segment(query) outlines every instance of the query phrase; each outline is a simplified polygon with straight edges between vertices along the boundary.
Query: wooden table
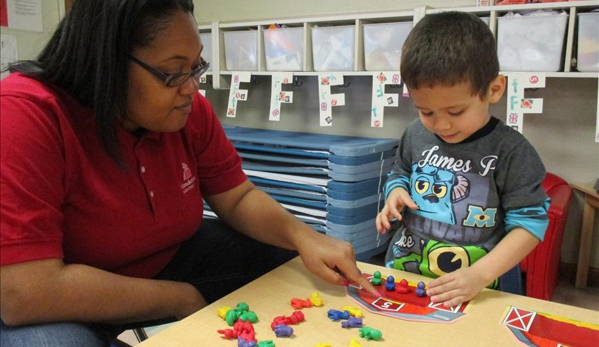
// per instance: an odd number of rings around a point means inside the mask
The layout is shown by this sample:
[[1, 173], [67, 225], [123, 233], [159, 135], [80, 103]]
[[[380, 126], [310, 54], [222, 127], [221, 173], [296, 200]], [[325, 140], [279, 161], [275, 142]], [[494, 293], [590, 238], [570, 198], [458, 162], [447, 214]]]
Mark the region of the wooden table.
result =
[[[343, 306], [358, 306], [356, 302], [346, 295], [343, 287], [328, 284], [308, 272], [298, 257], [159, 333], [137, 346], [143, 347], [228, 346], [237, 347], [237, 341], [223, 339], [216, 330], [230, 328], [217, 314], [217, 308], [224, 306], [234, 307], [240, 302], [246, 302], [251, 310], [257, 314], [260, 320], [254, 324], [258, 340], [273, 340], [277, 347], [313, 347], [322, 342], [330, 343], [334, 347], [347, 347], [352, 338], [356, 338], [363, 347], [377, 346], [522, 346], [500, 322], [510, 305], [599, 325], [599, 312], [487, 289], [483, 290], [468, 306], [464, 317], [452, 323], [425, 323], [386, 317], [361, 309], [365, 314], [364, 325], [380, 330], [383, 334], [383, 339], [378, 341], [366, 340], [360, 337], [358, 329], [342, 329], [339, 322], [333, 322], [326, 316], [329, 309], [341, 310]], [[297, 325], [293, 325], [294, 333], [291, 338], [277, 338], [269, 326], [276, 316], [291, 316], [294, 310], [290, 305], [291, 298], [308, 299], [313, 292], [318, 292], [325, 306], [302, 309], [307, 320]], [[414, 274], [363, 263], [358, 263], [361, 270], [367, 274], [379, 270], [384, 276], [393, 275], [398, 282], [403, 278], [415, 283], [421, 280], [427, 282], [431, 279]]]
[[584, 288], [587, 286], [588, 272], [592, 247], [594, 222], [595, 213], [599, 206], [599, 195], [595, 190], [592, 183], [572, 183], [572, 188], [581, 192], [584, 194], [584, 207], [582, 228], [579, 249], [579, 253], [575, 285], [576, 288]]

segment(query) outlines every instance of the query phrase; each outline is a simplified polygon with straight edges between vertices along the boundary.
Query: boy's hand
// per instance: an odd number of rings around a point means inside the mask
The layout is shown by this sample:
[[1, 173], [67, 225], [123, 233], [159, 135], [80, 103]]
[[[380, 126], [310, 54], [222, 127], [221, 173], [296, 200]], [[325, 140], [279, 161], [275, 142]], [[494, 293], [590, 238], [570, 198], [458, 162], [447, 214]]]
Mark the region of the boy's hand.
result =
[[476, 269], [472, 267], [466, 267], [444, 275], [432, 281], [428, 285], [427, 295], [431, 298], [431, 302], [442, 302], [445, 307], [453, 307], [470, 300], [475, 297], [478, 293], [488, 285], [486, 278]]
[[376, 227], [379, 233], [385, 234], [391, 227], [390, 221], [395, 218], [400, 221], [403, 219], [401, 213], [405, 207], [412, 209], [418, 209], [418, 207], [411, 198], [408, 192], [402, 188], [395, 188], [390, 193], [381, 212], [376, 216]]

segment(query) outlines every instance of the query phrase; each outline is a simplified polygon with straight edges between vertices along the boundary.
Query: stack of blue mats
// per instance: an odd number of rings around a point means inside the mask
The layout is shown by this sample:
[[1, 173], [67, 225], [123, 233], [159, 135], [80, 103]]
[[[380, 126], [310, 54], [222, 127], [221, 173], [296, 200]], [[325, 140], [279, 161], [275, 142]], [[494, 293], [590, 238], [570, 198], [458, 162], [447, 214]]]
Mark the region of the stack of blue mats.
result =
[[371, 257], [384, 251], [389, 240], [390, 234], [378, 235], [375, 226], [375, 217], [384, 204], [382, 190], [388, 172], [392, 170], [399, 141], [395, 139], [384, 139], [342, 136], [257, 129], [224, 126], [225, 132], [236, 148], [243, 161], [243, 169], [254, 184], [278, 201], [290, 212], [319, 231], [351, 243], [359, 260], [366, 261]]

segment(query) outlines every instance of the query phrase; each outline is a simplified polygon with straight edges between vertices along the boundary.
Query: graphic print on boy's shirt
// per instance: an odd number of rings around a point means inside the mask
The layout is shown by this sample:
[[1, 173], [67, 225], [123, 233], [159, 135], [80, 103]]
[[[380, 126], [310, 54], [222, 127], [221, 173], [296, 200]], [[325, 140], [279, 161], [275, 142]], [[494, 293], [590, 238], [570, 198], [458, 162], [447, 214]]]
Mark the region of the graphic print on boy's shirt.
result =
[[[469, 266], [489, 252], [490, 248], [498, 242], [496, 233], [491, 232], [497, 227], [497, 207], [487, 204], [499, 202], [496, 197], [489, 198], [492, 182], [488, 175], [492, 175], [495, 163], [494, 156], [488, 156], [475, 166], [471, 162], [437, 155], [438, 145], [430, 149], [422, 152], [424, 158], [413, 163], [410, 179], [410, 194], [419, 209], [410, 211], [404, 215], [404, 224], [406, 228], [400, 231], [393, 241], [393, 267], [422, 274], [431, 277], [437, 277], [464, 267]], [[490, 247], [484, 247], [488, 242]]]

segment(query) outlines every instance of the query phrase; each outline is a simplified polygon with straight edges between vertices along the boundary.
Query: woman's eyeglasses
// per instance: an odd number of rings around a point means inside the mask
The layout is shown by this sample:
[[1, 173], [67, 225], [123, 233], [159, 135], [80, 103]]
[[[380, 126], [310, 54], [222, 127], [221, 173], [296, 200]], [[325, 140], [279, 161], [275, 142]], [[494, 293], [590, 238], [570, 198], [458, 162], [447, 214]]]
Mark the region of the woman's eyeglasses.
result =
[[167, 87], [176, 87], [181, 85], [186, 82], [189, 78], [193, 78], [195, 82], [199, 85], [199, 80], [201, 76], [209, 69], [210, 63], [205, 61], [202, 57], [199, 66], [195, 69], [187, 73], [174, 74], [170, 75], [159, 71], [133, 56], [131, 55], [128, 57], [134, 62], [164, 82]]

